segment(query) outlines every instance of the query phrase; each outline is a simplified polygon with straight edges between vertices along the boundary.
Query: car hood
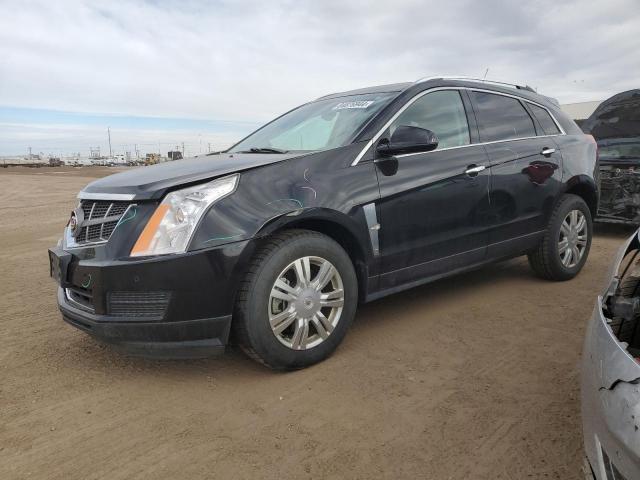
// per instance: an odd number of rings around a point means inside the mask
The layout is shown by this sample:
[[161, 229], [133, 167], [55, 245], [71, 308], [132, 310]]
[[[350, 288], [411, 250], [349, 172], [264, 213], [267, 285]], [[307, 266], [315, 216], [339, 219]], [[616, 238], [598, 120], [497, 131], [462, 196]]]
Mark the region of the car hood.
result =
[[265, 154], [223, 153], [168, 162], [150, 166], [135, 168], [99, 179], [88, 184], [78, 196], [96, 198], [106, 194], [114, 198], [121, 194], [123, 198], [139, 200], [161, 198], [166, 191], [175, 187], [203, 181], [224, 175], [283, 161], [301, 156], [300, 152], [283, 154]]
[[601, 103], [589, 118], [583, 123], [581, 127], [585, 133], [593, 135], [598, 142], [608, 139], [619, 139], [637, 137], [640, 133], [640, 89], [635, 89], [617, 94]]

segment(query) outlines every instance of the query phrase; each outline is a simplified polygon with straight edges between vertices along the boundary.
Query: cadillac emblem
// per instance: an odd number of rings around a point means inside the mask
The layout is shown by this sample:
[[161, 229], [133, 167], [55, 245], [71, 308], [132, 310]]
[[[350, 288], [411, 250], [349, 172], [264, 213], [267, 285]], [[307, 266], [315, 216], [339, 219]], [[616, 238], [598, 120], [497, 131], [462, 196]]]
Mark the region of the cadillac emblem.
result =
[[72, 211], [69, 221], [68, 225], [70, 232], [75, 239], [79, 233], [81, 229], [81, 225], [84, 219], [83, 209], [79, 208], [79, 207]]

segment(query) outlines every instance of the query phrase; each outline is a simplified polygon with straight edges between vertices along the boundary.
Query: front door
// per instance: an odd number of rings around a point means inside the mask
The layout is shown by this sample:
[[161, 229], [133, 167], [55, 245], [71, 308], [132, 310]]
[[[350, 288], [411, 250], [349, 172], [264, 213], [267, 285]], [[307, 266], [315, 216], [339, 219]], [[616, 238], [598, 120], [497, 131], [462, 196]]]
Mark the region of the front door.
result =
[[439, 138], [438, 148], [430, 152], [399, 155], [391, 159], [376, 158], [381, 198], [379, 202], [380, 224], [379, 231], [381, 266], [380, 288], [385, 289], [445, 273], [482, 261], [485, 257], [488, 240], [487, 225], [487, 211], [489, 207], [489, 186], [490, 170], [486, 166], [488, 160], [483, 146], [470, 144], [476, 135], [474, 123], [470, 130], [466, 110], [471, 107], [458, 90], [440, 90], [427, 93], [414, 100], [392, 123], [387, 132], [382, 135], [381, 140], [388, 139], [396, 128], [401, 125], [421, 127], [433, 131]]

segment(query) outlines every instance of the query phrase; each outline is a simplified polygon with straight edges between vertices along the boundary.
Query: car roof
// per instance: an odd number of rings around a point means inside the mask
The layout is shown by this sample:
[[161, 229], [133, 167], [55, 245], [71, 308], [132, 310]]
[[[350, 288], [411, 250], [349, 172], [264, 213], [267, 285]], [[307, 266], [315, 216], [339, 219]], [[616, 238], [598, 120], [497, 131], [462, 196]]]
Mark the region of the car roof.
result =
[[413, 85], [410, 81], [402, 83], [388, 84], [368, 87], [341, 92], [337, 92], [319, 97], [318, 100], [336, 98], [353, 95], [359, 95], [381, 93], [399, 93]]
[[406, 91], [410, 91], [414, 93], [431, 88], [442, 86], [461, 87], [475, 88], [489, 90], [507, 94], [514, 95], [558, 109], [559, 105], [558, 101], [554, 98], [543, 95], [538, 93], [530, 87], [506, 83], [487, 80], [461, 77], [446, 77], [432, 77], [423, 79], [413, 82], [407, 82], [367, 87], [348, 91], [334, 93], [320, 97], [316, 100], [336, 98], [353, 95], [359, 95], [381, 93], [395, 93], [399, 94]]

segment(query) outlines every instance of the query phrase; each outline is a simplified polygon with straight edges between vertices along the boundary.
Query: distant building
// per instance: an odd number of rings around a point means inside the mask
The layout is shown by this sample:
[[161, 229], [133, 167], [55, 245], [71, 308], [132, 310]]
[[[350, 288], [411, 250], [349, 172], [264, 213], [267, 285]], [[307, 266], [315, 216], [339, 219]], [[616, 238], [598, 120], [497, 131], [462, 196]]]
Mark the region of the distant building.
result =
[[167, 155], [168, 159], [171, 160], [179, 160], [183, 158], [182, 152], [178, 151], [169, 151]]
[[591, 115], [602, 102], [602, 100], [594, 101], [584, 102], [565, 104], [561, 105], [561, 109], [574, 120], [585, 120], [591, 116]]

